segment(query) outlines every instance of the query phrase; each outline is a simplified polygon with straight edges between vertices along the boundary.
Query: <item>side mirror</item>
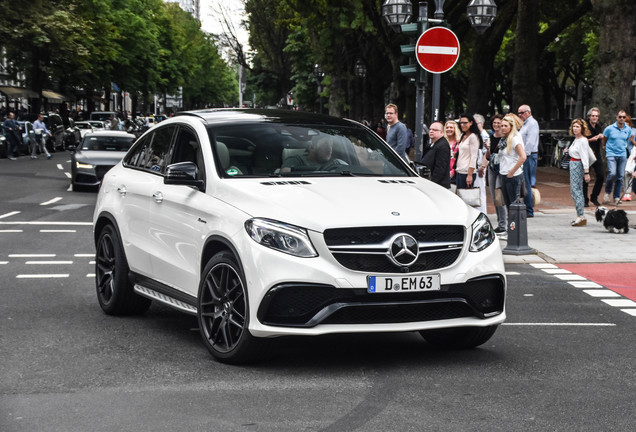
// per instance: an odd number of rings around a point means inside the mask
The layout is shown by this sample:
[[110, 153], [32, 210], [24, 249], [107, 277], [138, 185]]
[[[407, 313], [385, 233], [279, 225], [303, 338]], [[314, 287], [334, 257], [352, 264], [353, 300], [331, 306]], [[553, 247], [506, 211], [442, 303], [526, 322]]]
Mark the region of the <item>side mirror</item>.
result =
[[204, 181], [197, 179], [198, 166], [192, 162], [180, 162], [167, 166], [164, 178], [164, 184], [183, 185], [193, 187], [199, 189], [200, 191], [204, 191], [205, 187]]
[[419, 163], [414, 163], [414, 169], [419, 176], [427, 179], [430, 180], [431, 176], [431, 171], [429, 167], [421, 164]]

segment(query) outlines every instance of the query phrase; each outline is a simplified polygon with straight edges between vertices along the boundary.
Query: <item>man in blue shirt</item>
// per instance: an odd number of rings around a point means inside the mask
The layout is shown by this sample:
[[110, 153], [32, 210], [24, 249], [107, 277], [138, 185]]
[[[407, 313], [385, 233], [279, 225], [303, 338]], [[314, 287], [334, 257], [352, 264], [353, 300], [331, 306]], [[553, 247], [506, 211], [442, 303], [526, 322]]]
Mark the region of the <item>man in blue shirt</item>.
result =
[[532, 187], [536, 185], [536, 175], [538, 159], [539, 138], [540, 132], [538, 122], [532, 117], [531, 108], [527, 105], [521, 105], [518, 109], [518, 115], [524, 122], [519, 132], [523, 140], [524, 146], [526, 153], [526, 160], [523, 165], [523, 170], [524, 180], [526, 187], [526, 193], [524, 199], [526, 206], [528, 218], [534, 216], [532, 200]]
[[623, 183], [623, 176], [626, 162], [627, 144], [630, 138], [632, 128], [625, 124], [626, 116], [626, 111], [620, 110], [616, 118], [618, 120], [613, 124], [605, 128], [603, 133], [604, 137], [603, 141], [606, 154], [608, 173], [603, 202], [606, 203], [610, 202], [610, 195], [612, 192], [612, 187], [614, 187], [613, 200], [615, 204], [619, 204]]
[[406, 126], [398, 120], [398, 109], [396, 105], [392, 104], [388, 104], [385, 108], [385, 116], [388, 126], [386, 141], [398, 154], [408, 162], [408, 157], [406, 154], [406, 150], [408, 147], [408, 138]]
[[8, 115], [2, 125], [6, 137], [8, 142], [8, 151], [7, 156], [9, 160], [16, 160], [15, 154], [18, 150], [19, 142], [19, 137], [21, 133], [21, 128], [15, 119], [15, 115], [13, 112], [9, 112]]

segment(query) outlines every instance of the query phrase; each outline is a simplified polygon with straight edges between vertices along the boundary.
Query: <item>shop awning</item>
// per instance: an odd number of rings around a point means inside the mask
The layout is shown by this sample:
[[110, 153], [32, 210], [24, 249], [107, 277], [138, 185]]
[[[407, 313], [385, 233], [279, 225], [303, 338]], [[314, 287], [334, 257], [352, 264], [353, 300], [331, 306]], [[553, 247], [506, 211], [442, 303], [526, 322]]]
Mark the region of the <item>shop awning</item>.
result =
[[63, 102], [67, 99], [65, 96], [53, 91], [47, 90], [42, 90], [42, 96], [48, 100], [50, 102], [55, 103], [59, 103]]
[[30, 89], [8, 86], [0, 86], [0, 92], [10, 98], [37, 98], [38, 94]]

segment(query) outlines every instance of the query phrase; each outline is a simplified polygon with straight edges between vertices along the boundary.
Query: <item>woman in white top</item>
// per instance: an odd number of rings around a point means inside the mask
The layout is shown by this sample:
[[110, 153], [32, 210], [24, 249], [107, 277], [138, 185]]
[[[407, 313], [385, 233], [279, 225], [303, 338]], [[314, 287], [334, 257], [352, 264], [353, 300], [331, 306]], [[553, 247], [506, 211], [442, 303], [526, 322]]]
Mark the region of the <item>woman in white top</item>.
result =
[[584, 213], [583, 181], [590, 182], [589, 169], [589, 144], [586, 136], [590, 134], [589, 130], [585, 121], [581, 119], [576, 119], [572, 121], [569, 131], [575, 138], [573, 142], [566, 151], [571, 156], [569, 168], [570, 174], [570, 191], [575, 204], [577, 214], [577, 218], [571, 222], [571, 226], [585, 226], [587, 222]]
[[500, 130], [502, 137], [499, 144], [500, 149], [498, 153], [500, 166], [500, 173], [502, 181], [502, 191], [505, 203], [508, 208], [510, 204], [520, 200], [520, 196], [521, 184], [523, 180], [523, 164], [526, 159], [526, 155], [522, 138], [518, 131], [514, 117], [511, 115], [507, 115], [502, 119]]
[[459, 150], [456, 168], [456, 184], [458, 189], [472, 189], [476, 174], [478, 154], [479, 150], [483, 145], [478, 127], [472, 115], [466, 114], [460, 115], [460, 128], [462, 132], [462, 136], [459, 145]]

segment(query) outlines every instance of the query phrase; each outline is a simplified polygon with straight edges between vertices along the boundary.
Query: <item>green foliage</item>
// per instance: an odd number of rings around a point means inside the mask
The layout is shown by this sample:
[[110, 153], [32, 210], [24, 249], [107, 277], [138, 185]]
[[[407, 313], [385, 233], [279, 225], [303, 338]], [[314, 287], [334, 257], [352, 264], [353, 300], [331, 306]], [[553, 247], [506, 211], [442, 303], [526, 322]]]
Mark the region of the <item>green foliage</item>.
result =
[[0, 16], [0, 46], [4, 46], [13, 76], [23, 71], [26, 76], [25, 85], [38, 91], [44, 88], [57, 88], [69, 95], [76, 91], [98, 94], [104, 90], [108, 92], [113, 82], [126, 91], [147, 98], [153, 93], [172, 93], [181, 88], [199, 106], [233, 104], [237, 99], [237, 85], [234, 73], [221, 58], [213, 41], [201, 31], [199, 22], [175, 4], [156, 0], [33, 0], [22, 4], [17, 8], [5, 8]]

